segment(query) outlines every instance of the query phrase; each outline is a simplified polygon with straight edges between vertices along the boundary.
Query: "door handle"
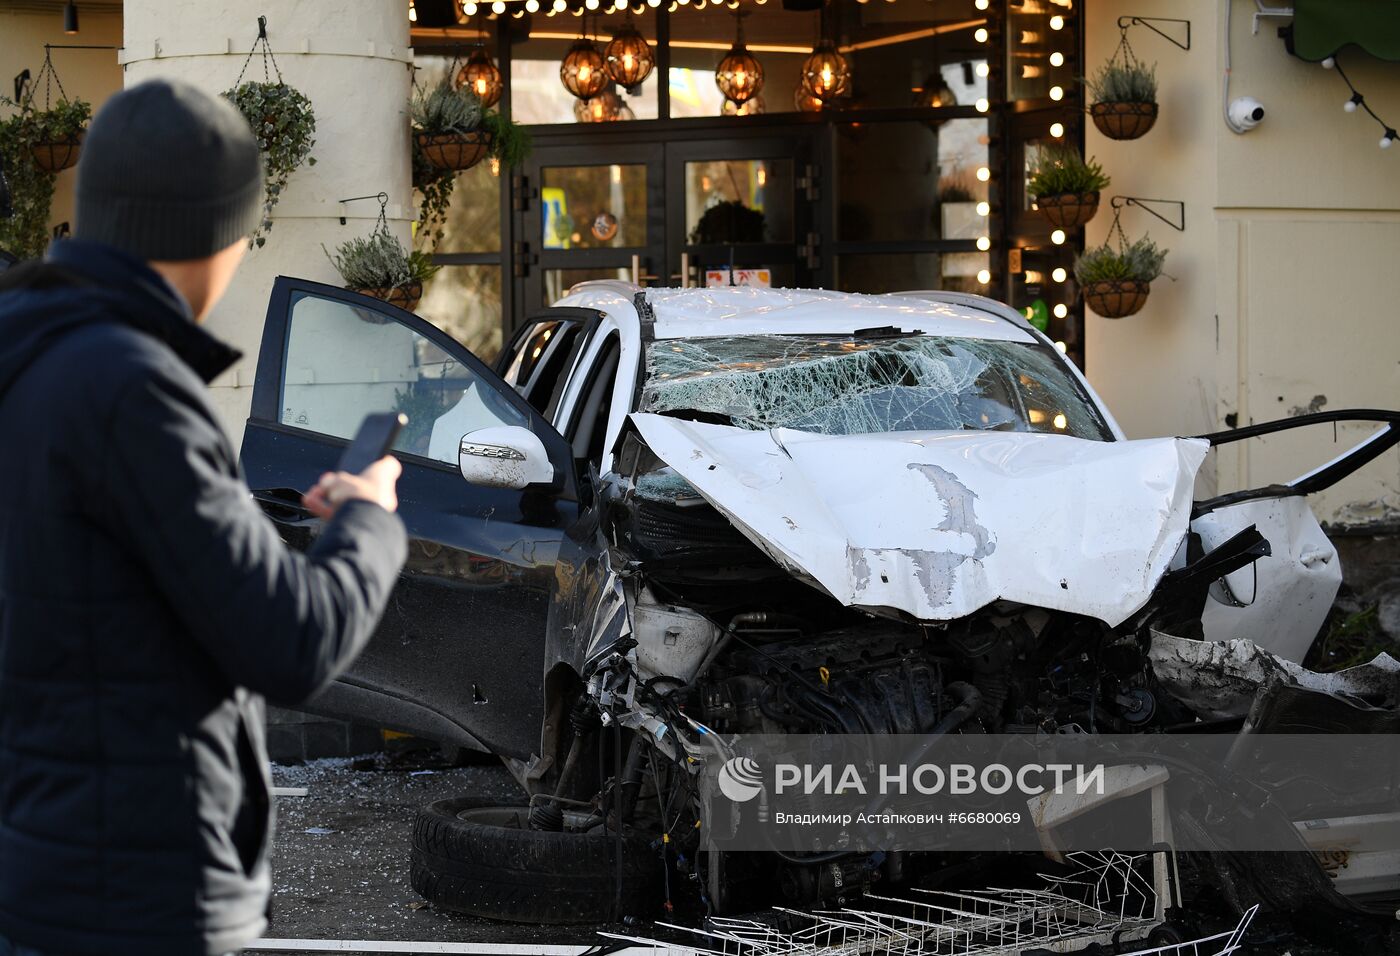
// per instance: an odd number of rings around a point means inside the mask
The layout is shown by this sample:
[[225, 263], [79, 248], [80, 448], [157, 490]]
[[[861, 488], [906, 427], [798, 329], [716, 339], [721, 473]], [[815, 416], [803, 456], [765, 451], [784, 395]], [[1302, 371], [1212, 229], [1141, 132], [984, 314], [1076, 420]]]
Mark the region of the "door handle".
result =
[[252, 496], [264, 513], [276, 523], [288, 525], [302, 525], [309, 524], [317, 520], [305, 507], [301, 502], [302, 494], [292, 489], [276, 488], [253, 490]]
[[642, 270], [642, 257], [635, 253], [632, 257], [631, 271], [633, 284], [640, 286], [646, 281], [655, 281], [659, 276], [652, 274], [644, 274]]

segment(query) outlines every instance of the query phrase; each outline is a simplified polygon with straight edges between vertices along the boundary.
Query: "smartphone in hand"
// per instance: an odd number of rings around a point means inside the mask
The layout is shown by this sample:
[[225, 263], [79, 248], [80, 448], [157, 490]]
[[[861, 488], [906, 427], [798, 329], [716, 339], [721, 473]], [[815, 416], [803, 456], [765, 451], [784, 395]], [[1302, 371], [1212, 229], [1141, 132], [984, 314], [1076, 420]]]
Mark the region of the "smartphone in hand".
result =
[[402, 413], [385, 412], [367, 415], [362, 422], [354, 439], [341, 456], [336, 471], [358, 475], [390, 452], [399, 433], [408, 420]]

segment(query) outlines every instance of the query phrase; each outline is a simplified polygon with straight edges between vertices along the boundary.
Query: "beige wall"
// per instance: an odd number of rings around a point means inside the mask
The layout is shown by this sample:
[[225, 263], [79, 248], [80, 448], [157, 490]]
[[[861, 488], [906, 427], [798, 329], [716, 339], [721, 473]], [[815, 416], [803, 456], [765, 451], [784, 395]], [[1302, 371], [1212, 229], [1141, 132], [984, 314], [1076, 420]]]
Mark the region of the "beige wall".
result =
[[[1266, 421], [1313, 409], [1400, 406], [1400, 326], [1396, 322], [1400, 245], [1400, 148], [1378, 149], [1381, 129], [1367, 117], [1340, 109], [1350, 92], [1337, 74], [1288, 56], [1276, 32], [1281, 20], [1264, 20], [1257, 35], [1252, 34], [1253, 2], [1233, 0], [1231, 96], [1255, 95], [1268, 110], [1263, 124], [1242, 136], [1229, 131], [1221, 117], [1225, 3], [1200, 0], [1088, 0], [1085, 9], [1088, 72], [1108, 57], [1118, 41], [1118, 15], [1190, 18], [1193, 49], [1184, 53], [1141, 26], [1129, 31], [1138, 56], [1157, 63], [1162, 117], [1141, 140], [1113, 143], [1090, 126], [1086, 151], [1099, 157], [1114, 180], [1110, 193], [1185, 200], [1187, 230], [1180, 234], [1139, 211], [1124, 212], [1123, 225], [1131, 238], [1146, 232], [1171, 251], [1165, 268], [1177, 281], [1158, 280], [1144, 311], [1124, 321], [1087, 318], [1088, 374], [1132, 437], [1223, 428], [1227, 414], [1238, 413], [1240, 423]], [[1293, 435], [1253, 441], [1221, 454], [1213, 477], [1221, 491], [1284, 480], [1327, 460], [1372, 429], [1343, 426], [1334, 445], [1330, 425]], [[1400, 521], [1400, 456], [1393, 452], [1312, 502], [1320, 518], [1340, 524], [1363, 525]], [[1391, 123], [1400, 122], [1400, 65], [1382, 63], [1351, 49], [1341, 59], [1356, 85]], [[1103, 242], [1112, 219], [1102, 213], [1087, 229], [1088, 242]]]
[[[341, 285], [323, 250], [372, 229], [379, 210], [375, 201], [340, 204], [339, 199], [387, 192], [389, 226], [407, 245], [413, 212], [410, 184], [407, 106], [410, 88], [409, 25], [402, 0], [267, 0], [257, 5], [213, 4], [199, 0], [129, 0], [125, 4], [125, 48], [122, 55], [128, 86], [154, 76], [176, 76], [215, 93], [231, 88], [256, 37], [258, 13], [267, 15], [269, 40], [284, 79], [311, 99], [317, 124], [314, 167], [304, 166], [294, 173], [274, 213], [274, 225], [264, 246], [249, 252], [228, 295], [208, 321], [210, 330], [245, 353], [242, 361], [214, 382], [212, 398], [237, 446], [248, 412], [267, 303], [274, 279], [281, 273]], [[262, 79], [261, 58], [255, 58], [245, 79]]]
[[[70, 36], [63, 34], [62, 7], [54, 4], [48, 11], [16, 7], [0, 6], [0, 90], [8, 97], [13, 95], [12, 78], [26, 68], [37, 78], [44, 60], [44, 44], [121, 45], [122, 21], [119, 8], [82, 7], [78, 35]], [[55, 50], [51, 56], [65, 91], [71, 98], [88, 100], [96, 108], [123, 85], [116, 50]], [[73, 192], [77, 170], [69, 169], [57, 175], [49, 225], [73, 221]], [[43, 105], [44, 92], [42, 82], [37, 91], [36, 105]], [[53, 86], [53, 96], [58, 97], [57, 88]]]

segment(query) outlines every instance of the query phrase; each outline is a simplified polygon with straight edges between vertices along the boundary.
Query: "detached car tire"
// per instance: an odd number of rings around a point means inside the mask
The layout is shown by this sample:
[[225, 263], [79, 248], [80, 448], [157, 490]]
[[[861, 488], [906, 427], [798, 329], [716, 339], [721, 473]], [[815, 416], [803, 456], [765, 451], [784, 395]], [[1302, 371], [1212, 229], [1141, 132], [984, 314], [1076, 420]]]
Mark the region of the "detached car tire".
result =
[[617, 916], [656, 914], [661, 904], [661, 863], [643, 835], [625, 829], [621, 841], [622, 865], [621, 909], [616, 913], [618, 836], [614, 830], [569, 831], [567, 827], [582, 820], [579, 814], [565, 813], [566, 830], [559, 832], [530, 829], [526, 807], [483, 807], [469, 797], [435, 802], [420, 809], [414, 824], [410, 876], [413, 890], [440, 907], [469, 915], [516, 922], [571, 924], [606, 922]]

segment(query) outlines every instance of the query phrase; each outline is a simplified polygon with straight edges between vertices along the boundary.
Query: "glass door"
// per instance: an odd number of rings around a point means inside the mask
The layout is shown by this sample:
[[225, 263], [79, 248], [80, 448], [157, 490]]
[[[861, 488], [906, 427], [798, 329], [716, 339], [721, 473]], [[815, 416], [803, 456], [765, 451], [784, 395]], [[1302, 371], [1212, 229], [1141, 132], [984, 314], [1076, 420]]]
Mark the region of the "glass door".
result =
[[523, 223], [512, 256], [515, 278], [524, 314], [532, 314], [560, 299], [575, 283], [595, 279], [618, 279], [650, 284], [664, 260], [665, 226], [662, 149], [658, 143], [637, 145], [549, 146], [535, 148], [514, 189]]
[[744, 284], [777, 287], [811, 286], [813, 272], [819, 267], [822, 251], [814, 214], [820, 183], [811, 131], [803, 129], [780, 136], [739, 140], [669, 142], [666, 146], [668, 272], [663, 285], [715, 285]]

